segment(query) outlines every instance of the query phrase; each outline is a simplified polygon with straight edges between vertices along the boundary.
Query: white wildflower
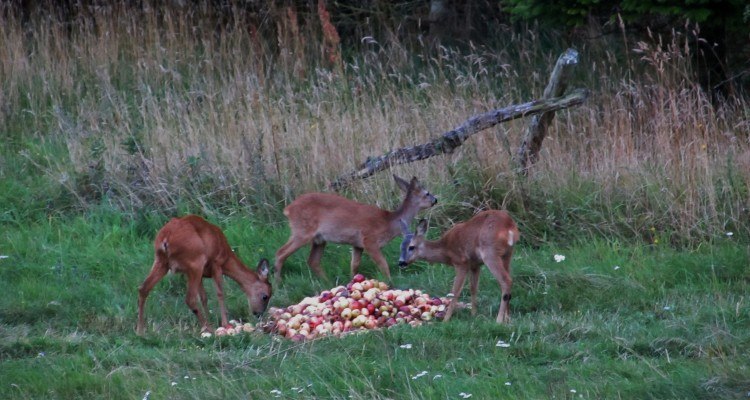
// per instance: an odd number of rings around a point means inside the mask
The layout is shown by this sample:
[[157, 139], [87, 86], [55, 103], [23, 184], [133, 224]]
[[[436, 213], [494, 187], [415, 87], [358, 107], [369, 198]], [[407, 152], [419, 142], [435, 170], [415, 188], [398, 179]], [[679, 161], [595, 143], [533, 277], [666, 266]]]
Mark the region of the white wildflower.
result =
[[513, 384], [510, 382], [505, 382], [506, 387], [507, 386], [511, 386]]
[[147, 391], [144, 395], [145, 396], [141, 399], [144, 400], [149, 400], [149, 396], [151, 395], [151, 391]]
[[559, 254], [555, 254], [554, 256], [554, 260], [559, 263], [560, 262], [564, 261], [567, 258], [563, 255]]
[[500, 340], [496, 343], [496, 347], [499, 347], [506, 348], [510, 347], [510, 344], [503, 341], [504, 340]]
[[615, 270], [619, 270], [620, 268], [620, 266], [616, 265], [612, 268]]
[[428, 371], [423, 371], [419, 373], [411, 378], [413, 380], [415, 380], [419, 378], [428, 374]]
[[465, 399], [472, 397], [472, 394], [463, 392], [462, 392], [458, 395]]
[[[726, 236], [728, 237], [732, 237], [733, 236], [733, 232], [729, 231], [730, 232], [726, 232]], [[7, 258], [7, 256], [4, 256], [4, 258]]]
[[405, 349], [410, 349], [412, 348], [412, 344], [404, 344], [400, 346], [400, 348]]

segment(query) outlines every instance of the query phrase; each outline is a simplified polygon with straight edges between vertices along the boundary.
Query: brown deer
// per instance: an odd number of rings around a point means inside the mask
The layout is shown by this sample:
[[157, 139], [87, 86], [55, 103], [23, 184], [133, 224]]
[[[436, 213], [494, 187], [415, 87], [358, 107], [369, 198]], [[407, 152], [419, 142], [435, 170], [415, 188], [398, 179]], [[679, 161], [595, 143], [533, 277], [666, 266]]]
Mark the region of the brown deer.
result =
[[202, 282], [202, 278], [213, 278], [221, 312], [221, 323], [223, 327], [228, 324], [223, 292], [222, 275], [226, 275], [238, 283], [247, 297], [249, 307], [256, 316], [264, 313], [272, 293], [272, 287], [268, 280], [269, 267], [267, 259], [262, 259], [257, 266], [257, 272], [249, 269], [243, 264], [231, 249], [224, 234], [218, 227], [195, 215], [190, 215], [172, 219], [159, 230], [154, 243], [155, 258], [151, 271], [139, 288], [137, 334], [142, 335], [144, 331], [144, 305], [150, 290], [169, 272], [184, 273], [187, 277], [187, 293], [185, 302], [198, 319], [203, 331], [209, 331], [210, 327], [205, 316], [197, 306], [198, 297], [200, 297], [204, 314], [209, 314], [205, 289]]
[[311, 250], [307, 261], [309, 266], [320, 278], [327, 279], [319, 264], [327, 242], [353, 245], [352, 257], [350, 266], [352, 275], [357, 273], [363, 250], [373, 259], [387, 279], [391, 279], [389, 267], [381, 251], [382, 247], [401, 232], [399, 220], [411, 221], [420, 210], [430, 207], [437, 203], [437, 199], [421, 186], [416, 176], [408, 182], [395, 175], [393, 177], [399, 188], [405, 192], [405, 197], [399, 208], [394, 211], [384, 210], [374, 206], [360, 203], [334, 194], [318, 193], [310, 193], [300, 196], [284, 209], [284, 215], [288, 218], [291, 231], [290, 239], [276, 252], [275, 269], [276, 283], [280, 282], [283, 263], [292, 254], [306, 244], [311, 243]]
[[509, 321], [509, 302], [511, 298], [512, 279], [510, 273], [513, 247], [520, 237], [517, 225], [506, 211], [488, 210], [480, 213], [469, 220], [455, 225], [435, 241], [425, 240], [425, 234], [428, 227], [427, 220], [420, 220], [415, 233], [410, 233], [407, 224], [403, 221], [402, 226], [404, 235], [399, 260], [399, 266], [404, 267], [417, 260], [423, 260], [433, 263], [441, 263], [454, 266], [456, 273], [452, 289], [453, 298], [446, 311], [444, 321], [450, 320], [464, 283], [467, 271], [471, 273], [470, 283], [472, 315], [476, 315], [476, 297], [480, 268], [484, 263], [500, 284], [502, 296], [497, 322], [504, 323]]

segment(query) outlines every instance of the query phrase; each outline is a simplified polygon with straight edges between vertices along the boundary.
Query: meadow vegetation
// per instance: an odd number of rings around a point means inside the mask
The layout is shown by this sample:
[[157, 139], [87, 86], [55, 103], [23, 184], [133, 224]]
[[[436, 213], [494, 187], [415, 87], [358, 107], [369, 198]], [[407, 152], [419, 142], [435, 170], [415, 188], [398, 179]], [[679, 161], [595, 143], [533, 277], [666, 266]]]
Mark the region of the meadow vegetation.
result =
[[[25, 18], [0, 5], [0, 230], [0, 398], [268, 398], [280, 391], [281, 398], [459, 398], [461, 392], [480, 398], [745, 398], [750, 392], [750, 291], [750, 105], [742, 95], [715, 103], [695, 81], [691, 43], [699, 33], [691, 25], [667, 37], [602, 36], [570, 43], [538, 27], [498, 26], [493, 39], [481, 44], [441, 45], [366, 26], [353, 30], [359, 39], [343, 47], [324, 13], [302, 16], [282, 6], [261, 23], [239, 10], [220, 22], [206, 8], [160, 10], [114, 2], [67, 22], [47, 14]], [[196, 321], [184, 305], [184, 278], [174, 275], [156, 287], [148, 302], [149, 333], [141, 339], [134, 332], [138, 286], [152, 264], [152, 236], [170, 216], [196, 212], [222, 227], [241, 258], [253, 267], [260, 257], [270, 258], [289, 235], [281, 210], [299, 193], [326, 189], [327, 183], [371, 156], [428, 140], [479, 113], [540, 97], [557, 55], [572, 45], [582, 56], [570, 86], [590, 89], [592, 95], [584, 105], [558, 112], [539, 159], [525, 179], [516, 174], [511, 160], [527, 122], [519, 119], [474, 136], [455, 153], [393, 169], [399, 176], [417, 176], [441, 201], [422, 215], [431, 221], [433, 235], [484, 208], [508, 208], [518, 223], [522, 237], [515, 258], [511, 325], [494, 323], [500, 292], [487, 270], [481, 273], [478, 317], [460, 310], [448, 324], [433, 323], [418, 329], [402, 327], [342, 338], [295, 344], [266, 335], [200, 339]], [[286, 261], [284, 285], [275, 289], [272, 305], [287, 305], [347, 279], [349, 248], [329, 246], [323, 262], [334, 281], [324, 283], [311, 275], [302, 251]], [[451, 287], [452, 269], [419, 264], [394, 275], [395, 284], [442, 295]], [[393, 208], [401, 198], [387, 173], [353, 184], [344, 196]], [[235, 318], [249, 319], [240, 290], [229, 283], [227, 304]], [[390, 262], [398, 256], [396, 240], [383, 250]], [[375, 277], [378, 268], [365, 256], [362, 270]]]

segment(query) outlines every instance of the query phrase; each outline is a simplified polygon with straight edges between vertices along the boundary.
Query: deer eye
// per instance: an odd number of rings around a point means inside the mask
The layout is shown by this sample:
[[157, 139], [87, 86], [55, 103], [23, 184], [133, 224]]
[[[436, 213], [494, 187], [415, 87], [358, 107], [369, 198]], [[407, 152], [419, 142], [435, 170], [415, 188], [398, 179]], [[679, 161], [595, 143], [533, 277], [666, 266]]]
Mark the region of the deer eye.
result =
[[408, 251], [413, 251], [415, 250], [415, 246], [413, 245], [409, 245], [408, 247]]
[[270, 298], [269, 297], [267, 294], [263, 294], [262, 296], [262, 300], [265, 301], [266, 301]]

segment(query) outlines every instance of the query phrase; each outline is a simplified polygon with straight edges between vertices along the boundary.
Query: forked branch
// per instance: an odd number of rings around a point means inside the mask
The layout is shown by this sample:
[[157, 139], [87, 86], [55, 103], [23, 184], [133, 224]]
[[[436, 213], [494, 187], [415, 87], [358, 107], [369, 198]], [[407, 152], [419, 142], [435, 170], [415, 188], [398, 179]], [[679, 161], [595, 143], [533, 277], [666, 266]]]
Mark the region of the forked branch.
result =
[[458, 127], [435, 138], [429, 142], [419, 145], [397, 149], [377, 157], [370, 157], [354, 171], [340, 176], [329, 184], [335, 190], [340, 190], [356, 180], [363, 179], [394, 166], [425, 159], [442, 154], [449, 154], [464, 143], [469, 137], [496, 124], [527, 116], [555, 111], [582, 104], [588, 98], [588, 91], [584, 89], [577, 89], [564, 96], [538, 100], [499, 109], [475, 116], [466, 121]]

